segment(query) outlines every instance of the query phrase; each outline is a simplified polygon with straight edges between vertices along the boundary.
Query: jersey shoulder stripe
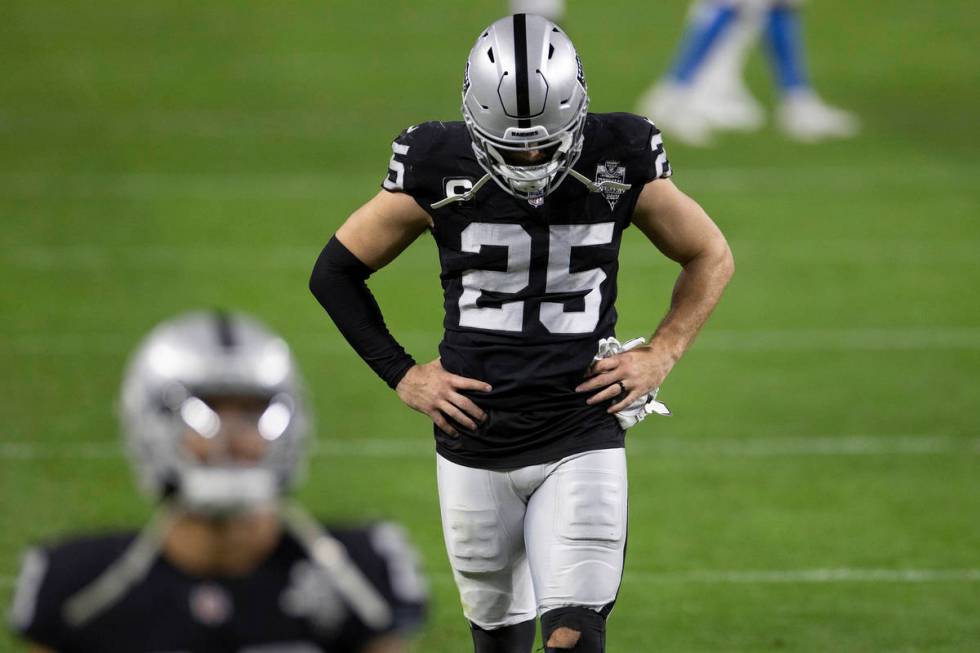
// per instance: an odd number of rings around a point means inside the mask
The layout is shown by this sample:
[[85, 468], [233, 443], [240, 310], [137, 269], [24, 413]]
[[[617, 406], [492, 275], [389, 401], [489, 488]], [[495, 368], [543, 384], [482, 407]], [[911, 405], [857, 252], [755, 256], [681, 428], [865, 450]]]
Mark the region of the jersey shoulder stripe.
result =
[[57, 650], [70, 640], [70, 630], [65, 621], [64, 611], [66, 603], [75, 595], [94, 581], [119, 558], [138, 535], [134, 532], [74, 537], [51, 544], [31, 548], [24, 554], [10, 621], [14, 631], [35, 642]]

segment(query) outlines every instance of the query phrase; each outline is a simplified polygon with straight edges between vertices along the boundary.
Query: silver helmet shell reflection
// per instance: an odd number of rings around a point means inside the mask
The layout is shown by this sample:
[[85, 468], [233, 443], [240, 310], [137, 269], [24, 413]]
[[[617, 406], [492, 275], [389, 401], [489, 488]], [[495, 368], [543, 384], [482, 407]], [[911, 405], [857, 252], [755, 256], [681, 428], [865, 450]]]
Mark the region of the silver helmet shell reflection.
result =
[[[539, 15], [516, 14], [496, 21], [481, 34], [469, 55], [464, 76], [462, 112], [471, 137], [477, 161], [504, 191], [537, 205], [560, 184], [581, 154], [584, 128], [589, 103], [586, 84], [580, 60], [571, 41], [557, 25]], [[545, 153], [546, 159], [533, 165], [514, 165], [510, 153], [533, 151]]]
[[[179, 316], [155, 326], [130, 358], [121, 389], [120, 419], [127, 450], [142, 489], [155, 498], [171, 497], [188, 509], [199, 512], [232, 512], [272, 502], [294, 485], [299, 478], [310, 428], [302, 379], [287, 343], [255, 318], [235, 313], [194, 312]], [[218, 428], [217, 416], [202, 399], [211, 396], [254, 397], [269, 401], [257, 421], [257, 429], [265, 442], [263, 457], [252, 464], [215, 467], [201, 463], [183, 447], [182, 440], [189, 427], [207, 437]]]

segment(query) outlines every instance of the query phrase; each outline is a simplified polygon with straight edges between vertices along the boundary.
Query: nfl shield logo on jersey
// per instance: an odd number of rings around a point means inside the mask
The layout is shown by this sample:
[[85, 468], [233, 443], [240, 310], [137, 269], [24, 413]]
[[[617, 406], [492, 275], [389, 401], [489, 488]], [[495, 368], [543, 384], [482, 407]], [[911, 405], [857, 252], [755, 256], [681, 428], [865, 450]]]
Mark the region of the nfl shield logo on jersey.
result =
[[543, 190], [535, 191], [530, 193], [527, 200], [530, 205], [535, 208], [539, 208], [544, 204], [545, 198], [545, 194]]
[[192, 588], [189, 599], [191, 613], [197, 621], [208, 626], [217, 626], [222, 624], [230, 617], [232, 610], [231, 598], [223, 588], [215, 584], [205, 583]]
[[[597, 167], [595, 182], [598, 185], [604, 182], [609, 181], [621, 183], [625, 183], [625, 166], [620, 165], [619, 161], [606, 161]], [[609, 204], [611, 210], [614, 209], [619, 198], [625, 191], [621, 189], [603, 188], [602, 194]]]

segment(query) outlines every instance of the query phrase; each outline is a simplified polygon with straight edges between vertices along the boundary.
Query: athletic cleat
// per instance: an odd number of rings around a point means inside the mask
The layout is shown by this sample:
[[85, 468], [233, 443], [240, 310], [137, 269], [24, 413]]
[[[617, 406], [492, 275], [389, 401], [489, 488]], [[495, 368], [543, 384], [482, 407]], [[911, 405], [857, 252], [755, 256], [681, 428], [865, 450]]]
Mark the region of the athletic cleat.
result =
[[706, 114], [702, 102], [696, 98], [697, 93], [695, 88], [666, 83], [659, 83], [650, 88], [640, 99], [637, 106], [638, 113], [647, 116], [666, 132], [672, 140], [679, 141], [688, 145], [703, 147], [711, 144], [712, 138], [713, 123]]
[[853, 113], [826, 104], [817, 94], [807, 90], [789, 94], [782, 102], [777, 111], [777, 118], [779, 126], [786, 135], [801, 142], [814, 142], [835, 138], [851, 138], [857, 135], [860, 129], [860, 121]]
[[710, 85], [703, 82], [704, 90], [698, 94], [698, 110], [716, 129], [730, 131], [752, 132], [760, 129], [766, 124], [766, 116], [764, 108], [739, 79], [729, 79], [724, 81], [720, 80]]

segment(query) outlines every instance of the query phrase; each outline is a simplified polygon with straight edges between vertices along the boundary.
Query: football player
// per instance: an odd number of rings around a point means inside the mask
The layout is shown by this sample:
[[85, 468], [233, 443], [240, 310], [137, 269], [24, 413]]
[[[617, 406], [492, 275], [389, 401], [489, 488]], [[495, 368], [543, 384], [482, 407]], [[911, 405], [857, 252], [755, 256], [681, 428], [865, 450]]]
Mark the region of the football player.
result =
[[417, 574], [415, 555], [397, 526], [383, 522], [367, 528], [326, 528], [297, 506], [284, 502], [285, 493], [296, 483], [304, 457], [309, 426], [302, 382], [287, 343], [256, 320], [241, 314], [190, 313], [158, 325], [133, 354], [121, 388], [121, 418], [129, 453], [140, 484], [160, 503], [155, 515], [142, 531], [76, 538], [29, 550], [24, 560], [11, 615], [14, 630], [32, 643], [31, 651], [86, 652], [324, 652], [395, 653], [403, 650], [403, 633], [421, 623], [426, 594]]
[[827, 104], [813, 90], [805, 65], [800, 0], [700, 0], [692, 5], [688, 24], [673, 65], [664, 80], [654, 85], [640, 100], [640, 106], [676, 137], [692, 145], [707, 145], [715, 129], [751, 131], [759, 128], [766, 122], [763, 108], [744, 85], [743, 71], [749, 51], [763, 33], [779, 96], [779, 105], [776, 113], [778, 126], [793, 139], [805, 142], [856, 136], [860, 122], [853, 114]]
[[[675, 186], [659, 129], [645, 118], [624, 113], [590, 114], [585, 76], [571, 39], [556, 25], [541, 16], [518, 14], [500, 19], [481, 32], [466, 62], [462, 94], [463, 122], [428, 122], [408, 128], [397, 137], [382, 190], [347, 219], [319, 256], [310, 279], [311, 290], [355, 350], [408, 406], [429, 416], [434, 423], [441, 516], [447, 550], [477, 653], [531, 651], [538, 614], [546, 651], [604, 651], [605, 627], [621, 581], [626, 533], [627, 480], [623, 428], [615, 415], [651, 397], [707, 319], [732, 273], [734, 262], [725, 238], [702, 209]], [[445, 332], [436, 360], [420, 365], [391, 336], [365, 280], [427, 230], [437, 243], [444, 292]], [[648, 345], [618, 351], [593, 363], [600, 341], [614, 336], [619, 248], [623, 231], [632, 224], [681, 267], [667, 313]]]

